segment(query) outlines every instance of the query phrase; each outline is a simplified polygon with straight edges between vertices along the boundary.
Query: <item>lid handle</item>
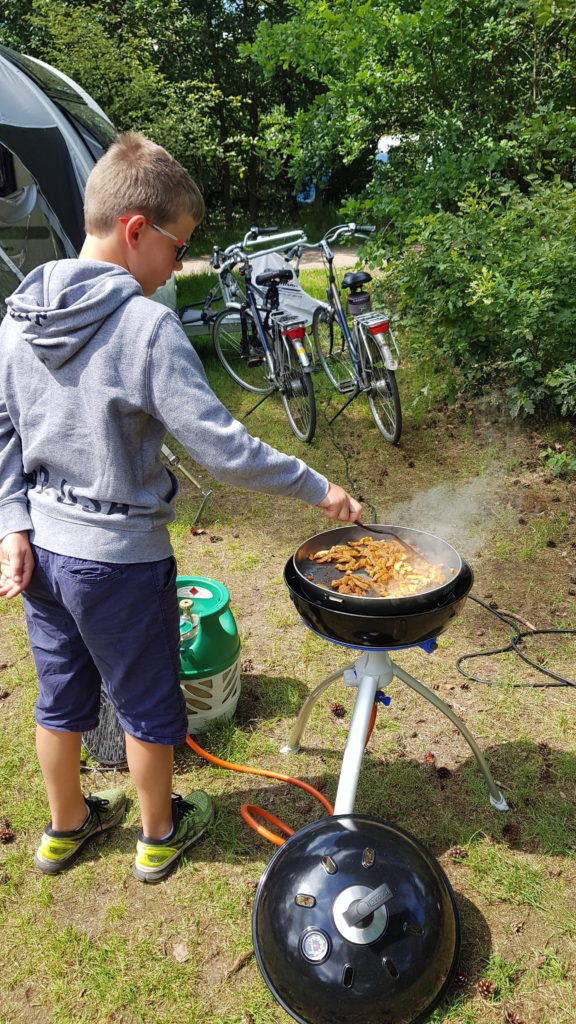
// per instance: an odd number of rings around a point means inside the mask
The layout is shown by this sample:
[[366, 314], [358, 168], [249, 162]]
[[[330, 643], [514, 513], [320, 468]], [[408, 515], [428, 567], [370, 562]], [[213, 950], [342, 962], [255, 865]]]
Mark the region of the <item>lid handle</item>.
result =
[[373, 913], [392, 898], [392, 892], [387, 884], [383, 883], [367, 896], [357, 900], [353, 900], [348, 909], [343, 915], [346, 924], [352, 927], [360, 927], [365, 926], [370, 923]]

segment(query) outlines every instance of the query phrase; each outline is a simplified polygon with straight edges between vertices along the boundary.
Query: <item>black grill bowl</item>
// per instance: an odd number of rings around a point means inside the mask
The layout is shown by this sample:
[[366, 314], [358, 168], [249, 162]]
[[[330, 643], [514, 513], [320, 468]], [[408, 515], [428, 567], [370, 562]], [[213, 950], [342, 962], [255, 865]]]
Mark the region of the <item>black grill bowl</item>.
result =
[[[394, 825], [367, 816], [352, 814], [328, 817], [303, 828], [281, 846], [263, 873], [256, 893], [253, 915], [254, 948], [260, 969], [272, 994], [287, 1012], [302, 1024], [412, 1024], [425, 1020], [447, 990], [458, 962], [460, 939], [459, 918], [453, 894], [446, 876], [429, 851], [408, 833]], [[364, 896], [385, 884], [391, 892], [383, 910], [377, 910], [352, 937], [342, 932], [342, 911], [356, 895]], [[322, 932], [329, 952], [321, 962], [312, 962], [305, 957], [302, 946], [305, 936]], [[295, 901], [303, 896], [312, 897], [313, 906], [303, 906]]]
[[[285, 566], [284, 577], [294, 604], [303, 621], [317, 633], [331, 641], [355, 648], [391, 649], [424, 642], [441, 634], [460, 611], [473, 584], [473, 574], [469, 565], [464, 561], [453, 590], [436, 595], [427, 593], [428, 605], [423, 611], [408, 598], [403, 599], [404, 613], [391, 615], [355, 614], [348, 611], [341, 611], [324, 604], [322, 597], [311, 597], [305, 590], [301, 579], [294, 566], [293, 560], [289, 559]], [[386, 608], [386, 602], [382, 599], [381, 604]]]

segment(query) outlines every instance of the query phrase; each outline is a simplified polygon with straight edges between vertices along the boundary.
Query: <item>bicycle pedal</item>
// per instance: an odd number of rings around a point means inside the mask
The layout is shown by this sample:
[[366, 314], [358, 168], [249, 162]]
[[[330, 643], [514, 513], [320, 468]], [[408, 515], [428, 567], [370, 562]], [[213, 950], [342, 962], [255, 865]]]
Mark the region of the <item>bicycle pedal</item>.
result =
[[356, 382], [353, 380], [343, 380], [338, 383], [338, 389], [341, 393], [346, 394], [352, 394], [358, 390]]
[[263, 364], [263, 358], [255, 349], [250, 349], [246, 357], [246, 365], [251, 368], [257, 367]]

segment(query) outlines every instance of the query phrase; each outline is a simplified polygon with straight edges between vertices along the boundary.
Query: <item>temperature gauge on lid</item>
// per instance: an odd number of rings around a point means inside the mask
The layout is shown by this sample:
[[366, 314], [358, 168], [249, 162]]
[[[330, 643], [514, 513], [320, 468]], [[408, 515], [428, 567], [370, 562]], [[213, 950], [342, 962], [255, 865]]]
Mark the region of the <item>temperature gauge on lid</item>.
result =
[[321, 963], [327, 959], [330, 953], [330, 940], [326, 933], [319, 929], [311, 928], [304, 932], [301, 939], [300, 944], [301, 951], [303, 955], [309, 962], [316, 963]]

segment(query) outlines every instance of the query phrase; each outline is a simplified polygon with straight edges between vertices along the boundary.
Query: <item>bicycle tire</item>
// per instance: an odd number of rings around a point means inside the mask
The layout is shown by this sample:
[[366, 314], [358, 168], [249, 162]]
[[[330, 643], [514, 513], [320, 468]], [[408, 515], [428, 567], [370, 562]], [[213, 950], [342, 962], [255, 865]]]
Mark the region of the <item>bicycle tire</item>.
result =
[[315, 347], [322, 367], [331, 384], [340, 391], [349, 391], [352, 383], [356, 381], [356, 374], [344, 333], [335, 316], [334, 311], [319, 307], [314, 311], [312, 327]]
[[[211, 334], [214, 350], [221, 364], [230, 377], [245, 390], [262, 394], [272, 390], [266, 358], [259, 339], [253, 315], [250, 311], [233, 307], [226, 307], [214, 317]], [[254, 361], [253, 365], [249, 365], [247, 353], [243, 351], [243, 331]]]
[[390, 443], [396, 445], [400, 440], [402, 429], [402, 415], [400, 399], [395, 372], [386, 368], [382, 354], [375, 339], [368, 339], [361, 333], [361, 340], [364, 346], [366, 357], [365, 371], [368, 385], [367, 397], [371, 413], [375, 423], [383, 437]]
[[282, 403], [290, 426], [296, 437], [303, 442], [309, 443], [314, 436], [316, 425], [316, 409], [315, 396], [309, 372], [305, 372], [299, 361], [297, 356], [288, 340], [278, 337], [277, 342], [277, 381]]

